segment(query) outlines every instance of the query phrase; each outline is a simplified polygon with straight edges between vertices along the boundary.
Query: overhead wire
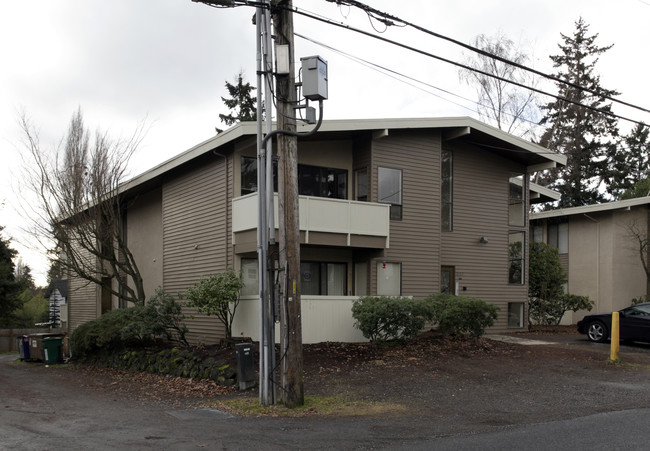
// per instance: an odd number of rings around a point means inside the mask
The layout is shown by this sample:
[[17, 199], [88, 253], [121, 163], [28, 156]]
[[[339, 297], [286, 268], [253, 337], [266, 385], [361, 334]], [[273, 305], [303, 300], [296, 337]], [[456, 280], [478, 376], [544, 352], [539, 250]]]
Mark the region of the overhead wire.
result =
[[551, 74], [547, 74], [543, 72], [525, 65], [491, 53], [479, 48], [420, 26], [390, 14], [378, 10], [370, 6], [355, 0], [325, 0], [340, 5], [345, 5], [357, 7], [373, 17], [379, 16], [386, 19], [384, 23], [388, 26], [397, 25], [389, 21], [396, 21], [424, 33], [447, 41], [471, 51], [523, 70], [559, 83], [584, 91], [588, 92], [593, 95], [645, 112], [650, 113], [650, 109], [645, 108], [604, 94], [596, 90], [574, 83]]

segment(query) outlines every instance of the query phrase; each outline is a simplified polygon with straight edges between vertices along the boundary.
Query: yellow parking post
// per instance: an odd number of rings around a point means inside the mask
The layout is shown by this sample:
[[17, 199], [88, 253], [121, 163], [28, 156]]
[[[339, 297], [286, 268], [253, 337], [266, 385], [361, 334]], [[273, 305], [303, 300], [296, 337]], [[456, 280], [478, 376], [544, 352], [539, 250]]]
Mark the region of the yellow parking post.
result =
[[611, 327], [610, 344], [610, 361], [618, 361], [619, 359], [620, 342], [619, 337], [620, 337], [619, 320], [619, 312], [613, 312], [612, 315]]

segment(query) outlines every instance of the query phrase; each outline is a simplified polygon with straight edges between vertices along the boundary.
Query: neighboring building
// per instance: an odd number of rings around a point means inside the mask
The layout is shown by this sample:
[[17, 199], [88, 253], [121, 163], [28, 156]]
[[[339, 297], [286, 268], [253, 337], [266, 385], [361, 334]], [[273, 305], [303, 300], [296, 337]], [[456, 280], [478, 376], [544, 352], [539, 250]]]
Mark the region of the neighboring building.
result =
[[[531, 214], [531, 239], [545, 242], [558, 250], [561, 262], [568, 275], [567, 292], [579, 295], [585, 295], [595, 302], [594, 311], [607, 312], [619, 310], [630, 305], [633, 298], [638, 298], [648, 294], [647, 276], [640, 257], [639, 238], [647, 243], [649, 229], [650, 197], [640, 198], [594, 205], [554, 210]], [[572, 324], [583, 318], [585, 312], [568, 312], [562, 322]], [[647, 246], [643, 257], [647, 263], [649, 258]]]
[[[540, 187], [530, 195], [527, 174], [565, 162], [565, 157], [469, 118], [325, 121], [317, 134], [299, 140], [299, 163], [303, 342], [331, 341], [363, 341], [360, 331], [354, 329], [350, 310], [353, 300], [360, 295], [402, 295], [420, 298], [443, 291], [480, 298], [500, 307], [499, 317], [492, 331], [499, 332], [524, 327], [527, 292], [527, 235], [530, 197], [543, 201], [551, 192]], [[149, 297], [159, 285], [168, 293], [182, 292], [201, 277], [231, 267], [241, 271], [247, 285], [233, 327], [233, 334], [258, 338], [259, 321], [257, 296], [256, 233], [257, 218], [256, 171], [256, 123], [241, 123], [124, 184], [122, 191], [130, 201], [125, 212], [127, 242], [138, 263]], [[99, 289], [72, 279], [69, 300], [70, 328], [99, 316], [106, 307], [117, 308], [117, 299], [103, 300]], [[224, 335], [217, 319], [196, 315], [189, 323], [191, 341], [214, 342]]]
[[53, 324], [52, 327], [59, 327], [66, 329], [68, 325], [67, 305], [68, 289], [68, 281], [66, 280], [57, 279], [52, 281], [49, 285], [45, 293], [45, 298], [49, 300], [49, 309], [51, 319], [53, 312], [58, 318], [58, 324]]

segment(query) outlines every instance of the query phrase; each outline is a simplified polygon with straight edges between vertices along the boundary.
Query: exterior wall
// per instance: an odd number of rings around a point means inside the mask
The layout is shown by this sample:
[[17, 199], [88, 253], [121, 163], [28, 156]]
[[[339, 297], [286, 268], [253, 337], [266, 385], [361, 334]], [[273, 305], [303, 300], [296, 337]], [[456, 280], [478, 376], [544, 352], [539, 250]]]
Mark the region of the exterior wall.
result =
[[402, 220], [390, 220], [390, 248], [386, 249], [383, 256], [373, 259], [369, 271], [371, 276], [370, 287], [370, 295], [376, 294], [377, 280], [377, 263], [382, 261], [402, 263], [402, 295], [424, 297], [439, 290], [440, 270], [440, 156], [441, 144], [439, 132], [412, 131], [408, 133], [392, 132], [387, 136], [373, 141], [372, 152], [370, 201], [376, 202], [378, 198], [377, 176], [379, 167], [402, 169]]
[[[101, 304], [99, 300], [99, 290], [96, 285], [78, 277], [69, 277], [68, 308], [69, 332], [71, 332], [83, 323], [96, 319], [101, 315]], [[86, 258], [92, 258], [87, 252]]]
[[[648, 231], [648, 209], [645, 204], [627, 209], [622, 209], [571, 215], [567, 216], [569, 223], [569, 254], [560, 254], [560, 260], [568, 275], [568, 293], [587, 296], [595, 303], [592, 312], [609, 312], [619, 310], [630, 305], [632, 299], [647, 294], [646, 275], [639, 258], [638, 244], [635, 238], [631, 237], [627, 228], [631, 224], [635, 224], [643, 231]], [[566, 312], [562, 324], [576, 324], [588, 311]], [[545, 230], [549, 220], [543, 220]]]
[[[169, 293], [183, 292], [202, 277], [217, 272], [224, 271], [232, 262], [229, 225], [230, 193], [228, 187], [229, 173], [233, 159], [211, 154], [209, 158], [164, 184], [162, 190], [163, 260], [163, 279], [165, 291]], [[224, 337], [224, 326], [214, 317], [210, 317], [187, 311], [196, 318], [186, 321], [190, 331], [188, 341], [195, 343], [213, 343]]]
[[[442, 232], [441, 261], [442, 265], [455, 267], [455, 273], [459, 289], [457, 294], [481, 299], [497, 306], [500, 310], [491, 332], [507, 331], [508, 309], [508, 302], [527, 302], [527, 276], [524, 272], [524, 284], [509, 284], [508, 262], [509, 234], [511, 228], [508, 223], [509, 199], [509, 178], [512, 173], [524, 173], [525, 168], [480, 149], [451, 142], [443, 145], [453, 152], [453, 226], [451, 232]], [[488, 237], [488, 243], [482, 245], [478, 240], [483, 236]]]
[[154, 293], [157, 287], [162, 287], [163, 279], [162, 208], [162, 189], [155, 189], [145, 194], [138, 196], [132, 204], [127, 208], [127, 241], [129, 249], [134, 256], [143, 280], [146, 299], [150, 298]]

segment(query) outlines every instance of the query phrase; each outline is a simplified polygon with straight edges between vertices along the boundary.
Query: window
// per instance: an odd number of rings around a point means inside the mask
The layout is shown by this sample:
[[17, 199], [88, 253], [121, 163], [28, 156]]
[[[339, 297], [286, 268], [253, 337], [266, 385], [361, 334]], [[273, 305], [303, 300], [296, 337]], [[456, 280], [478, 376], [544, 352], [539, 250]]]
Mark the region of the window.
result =
[[543, 226], [540, 224], [536, 224], [532, 226], [532, 234], [531, 238], [533, 242], [544, 242], [543, 231]]
[[377, 294], [387, 296], [397, 296], [401, 295], [401, 264], [397, 263], [377, 262]]
[[402, 218], [402, 170], [380, 167], [378, 169], [378, 202], [390, 204], [390, 219], [398, 220]]
[[368, 184], [367, 169], [363, 168], [355, 171], [356, 195], [356, 200], [361, 201], [368, 201]]
[[524, 204], [525, 200], [524, 192], [525, 184], [525, 180], [523, 174], [518, 174], [510, 177], [509, 182], [509, 225], [514, 226], [524, 226], [525, 216], [525, 208]]
[[299, 194], [309, 196], [332, 198], [343, 199], [347, 199], [347, 170], [299, 164], [298, 167], [298, 174]]
[[441, 266], [441, 273], [440, 292], [444, 294], [449, 294], [456, 295], [455, 276], [455, 268], [452, 266]]
[[254, 258], [241, 258], [241, 269], [242, 281], [244, 285], [241, 291], [241, 295], [244, 296], [259, 295], [258, 265], [258, 261]]
[[524, 328], [524, 303], [520, 302], [515, 303], [508, 303], [508, 328]]
[[347, 295], [347, 265], [343, 263], [305, 262], [301, 262], [300, 266], [301, 270], [301, 286], [302, 294], [307, 295], [318, 295], [341, 296]]
[[548, 224], [548, 245], [553, 248], [558, 250], [558, 254], [564, 254], [568, 253], [568, 222], [560, 222], [562, 223]]
[[525, 232], [510, 232], [509, 237], [509, 283], [514, 284], [524, 284], [524, 248]]
[[441, 206], [442, 210], [441, 219], [441, 227], [442, 231], [452, 231], [453, 227], [453, 163], [452, 152], [448, 150], [442, 150], [441, 157]]
[[[253, 157], [243, 157], [241, 159], [241, 196], [257, 192], [257, 159]], [[278, 179], [278, 170], [277, 161], [273, 160], [274, 191], [278, 192], [278, 187], [277, 183]]]

